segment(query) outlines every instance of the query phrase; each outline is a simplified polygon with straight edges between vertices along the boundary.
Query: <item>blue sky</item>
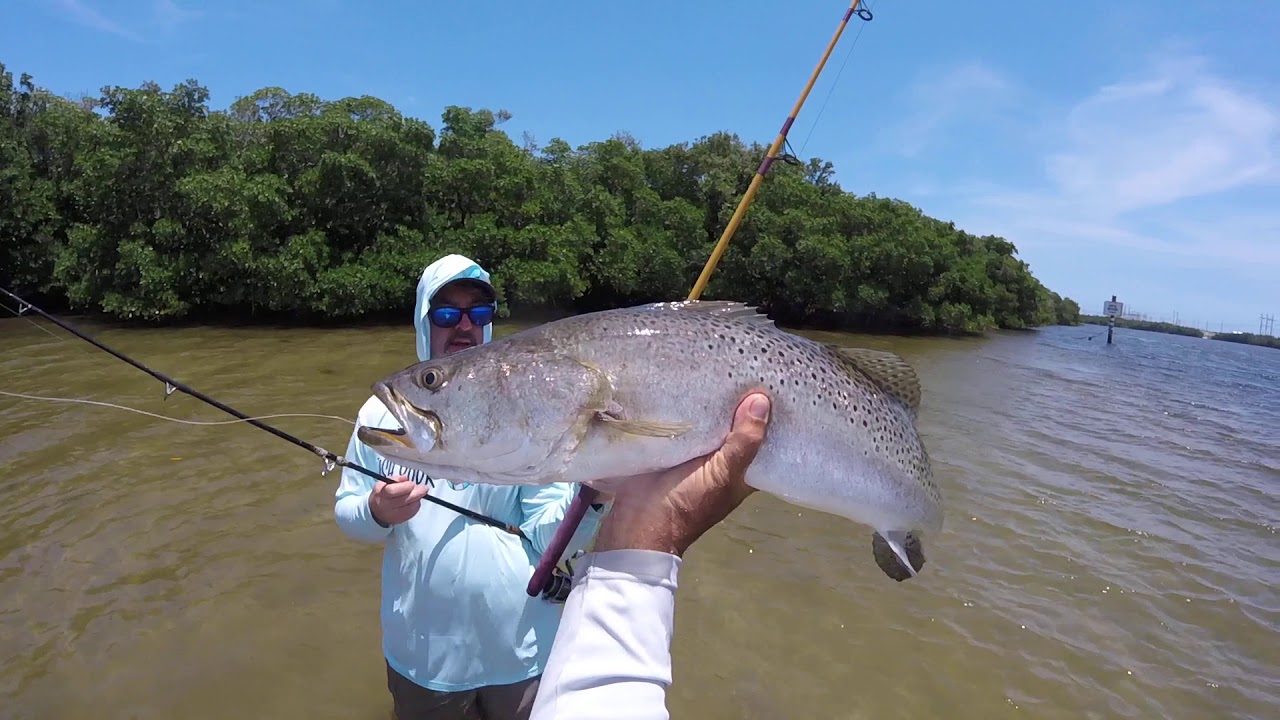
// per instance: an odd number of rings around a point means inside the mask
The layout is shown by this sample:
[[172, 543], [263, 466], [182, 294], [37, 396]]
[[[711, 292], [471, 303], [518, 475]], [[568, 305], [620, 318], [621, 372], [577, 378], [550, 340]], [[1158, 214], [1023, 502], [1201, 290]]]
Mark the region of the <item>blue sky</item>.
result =
[[[1274, 50], [1280, 5], [1272, 0], [1077, 2], [1038, 0], [871, 0], [874, 22], [852, 21], [789, 136], [799, 155], [831, 159], [846, 190], [901, 198], [973, 232], [999, 234], [1013, 241], [1039, 278], [1094, 313], [1110, 294], [1154, 318], [1256, 332], [1260, 313], [1280, 313], [1280, 54]], [[518, 143], [526, 130], [542, 143], [558, 135], [575, 145], [627, 130], [649, 148], [690, 140], [721, 129], [766, 143], [772, 140], [846, 8], [846, 0], [590, 2], [435, 2], [323, 0], [250, 3], [246, 0], [14, 0], [0, 29], [0, 61], [61, 94], [96, 93], [103, 85], [173, 84], [193, 77], [209, 88], [215, 108], [266, 85], [336, 97], [371, 93], [438, 127], [441, 109], [449, 104], [508, 109], [514, 116], [504, 127]]]

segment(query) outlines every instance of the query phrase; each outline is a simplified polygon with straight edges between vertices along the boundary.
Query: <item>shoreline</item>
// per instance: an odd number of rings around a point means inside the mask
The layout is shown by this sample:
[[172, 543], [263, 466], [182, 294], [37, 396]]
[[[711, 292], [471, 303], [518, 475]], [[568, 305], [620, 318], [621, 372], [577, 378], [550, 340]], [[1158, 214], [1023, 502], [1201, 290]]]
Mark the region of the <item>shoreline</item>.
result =
[[[1231, 343], [1280, 349], [1280, 337], [1259, 335], [1255, 333], [1243, 332], [1207, 332], [1194, 327], [1168, 323], [1117, 318], [1115, 322], [1116, 328], [1151, 332], [1222, 341]], [[1081, 314], [1079, 323], [1106, 327], [1108, 323], [1108, 317]]]
[[[354, 317], [338, 317], [310, 314], [272, 312], [255, 315], [231, 312], [189, 313], [181, 317], [147, 318], [122, 318], [105, 312], [87, 309], [71, 309], [61, 302], [48, 303], [48, 297], [31, 301], [46, 312], [74, 325], [88, 324], [113, 330], [176, 330], [200, 328], [213, 328], [223, 330], [339, 330], [412, 327], [412, 306], [399, 310], [374, 311]], [[980, 331], [967, 331], [943, 328], [923, 328], [887, 323], [844, 323], [822, 318], [810, 318], [797, 322], [775, 321], [778, 327], [788, 331], [830, 333], [908, 338], [981, 339], [1002, 332], [1029, 332], [1048, 327], [1075, 327], [1086, 323], [1083, 315], [1079, 323], [1057, 323], [1016, 328], [990, 327]], [[512, 323], [527, 327], [600, 310], [576, 310], [558, 306], [525, 306], [518, 310], [500, 309], [494, 327]], [[42, 319], [36, 312], [17, 316], [11, 310], [3, 315], [12, 318]], [[706, 301], [723, 299], [706, 297]]]

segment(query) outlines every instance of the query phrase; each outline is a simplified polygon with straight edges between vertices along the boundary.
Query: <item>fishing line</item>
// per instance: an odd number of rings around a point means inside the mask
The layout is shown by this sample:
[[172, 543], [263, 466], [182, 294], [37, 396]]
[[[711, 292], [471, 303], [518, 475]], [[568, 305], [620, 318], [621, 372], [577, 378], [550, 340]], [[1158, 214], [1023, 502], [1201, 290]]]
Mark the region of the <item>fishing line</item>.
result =
[[[65, 330], [105, 352], [165, 383], [165, 398], [179, 390], [258, 428], [300, 447], [320, 457], [326, 462], [322, 475], [326, 475], [336, 466], [352, 469], [367, 476], [390, 484], [395, 482], [379, 473], [361, 466], [344, 458], [243, 413], [157, 371], [106, 345], [67, 323], [53, 316], [6, 289], [0, 287], [0, 292], [16, 301], [18, 305], [18, 315], [22, 316], [30, 309]], [[430, 495], [421, 498], [483, 523], [496, 527], [527, 541], [529, 540], [519, 528]], [[195, 422], [160, 416], [164, 419], [179, 422]]]
[[55, 340], [59, 342], [65, 342], [65, 339], [58, 336], [50, 330], [39, 324], [30, 318], [25, 316], [21, 310], [15, 311], [6, 304], [0, 302], [0, 307], [8, 311], [26, 322], [36, 328], [47, 334]]
[[[204, 421], [180, 419], [122, 405], [79, 398], [64, 398], [39, 396], [16, 393], [0, 390], [0, 395], [30, 400], [86, 404], [123, 410], [177, 423], [196, 425], [225, 425], [246, 422], [246, 420], [238, 419], [215, 421]], [[283, 413], [270, 415], [256, 416], [249, 419], [257, 420], [287, 417], [310, 417], [336, 420], [355, 426], [354, 422], [348, 419], [336, 416], [307, 413]]]
[[813, 121], [799, 150], [796, 154], [797, 160], [804, 151], [824, 112], [827, 105], [839, 83], [841, 77], [853, 53], [861, 34], [873, 17], [873, 9], [866, 1], [859, 4], [865, 8], [865, 15], [857, 10], [855, 12], [864, 22], [860, 25], [846, 53], [843, 61]]

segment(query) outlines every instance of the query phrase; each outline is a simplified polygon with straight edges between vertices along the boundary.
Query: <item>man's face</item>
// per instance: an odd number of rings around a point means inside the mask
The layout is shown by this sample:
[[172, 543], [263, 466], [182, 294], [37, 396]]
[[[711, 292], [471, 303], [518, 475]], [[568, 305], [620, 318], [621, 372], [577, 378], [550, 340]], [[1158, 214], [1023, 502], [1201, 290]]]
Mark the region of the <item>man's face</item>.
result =
[[483, 327], [473, 324], [465, 311], [472, 307], [489, 305], [485, 295], [477, 288], [467, 284], [454, 282], [446, 285], [437, 292], [431, 303], [431, 307], [451, 307], [465, 312], [458, 324], [450, 328], [444, 328], [432, 323], [431, 328], [431, 356], [437, 357], [482, 344], [483, 340]]

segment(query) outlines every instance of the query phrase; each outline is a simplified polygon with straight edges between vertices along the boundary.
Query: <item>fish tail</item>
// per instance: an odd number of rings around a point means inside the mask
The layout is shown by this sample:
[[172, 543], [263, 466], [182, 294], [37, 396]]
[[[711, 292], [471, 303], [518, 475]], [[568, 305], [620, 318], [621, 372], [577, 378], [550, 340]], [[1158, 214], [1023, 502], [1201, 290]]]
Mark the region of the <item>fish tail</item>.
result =
[[922, 544], [912, 532], [897, 530], [874, 531], [872, 541], [872, 551], [875, 562], [886, 575], [898, 582], [917, 576], [925, 561]]

